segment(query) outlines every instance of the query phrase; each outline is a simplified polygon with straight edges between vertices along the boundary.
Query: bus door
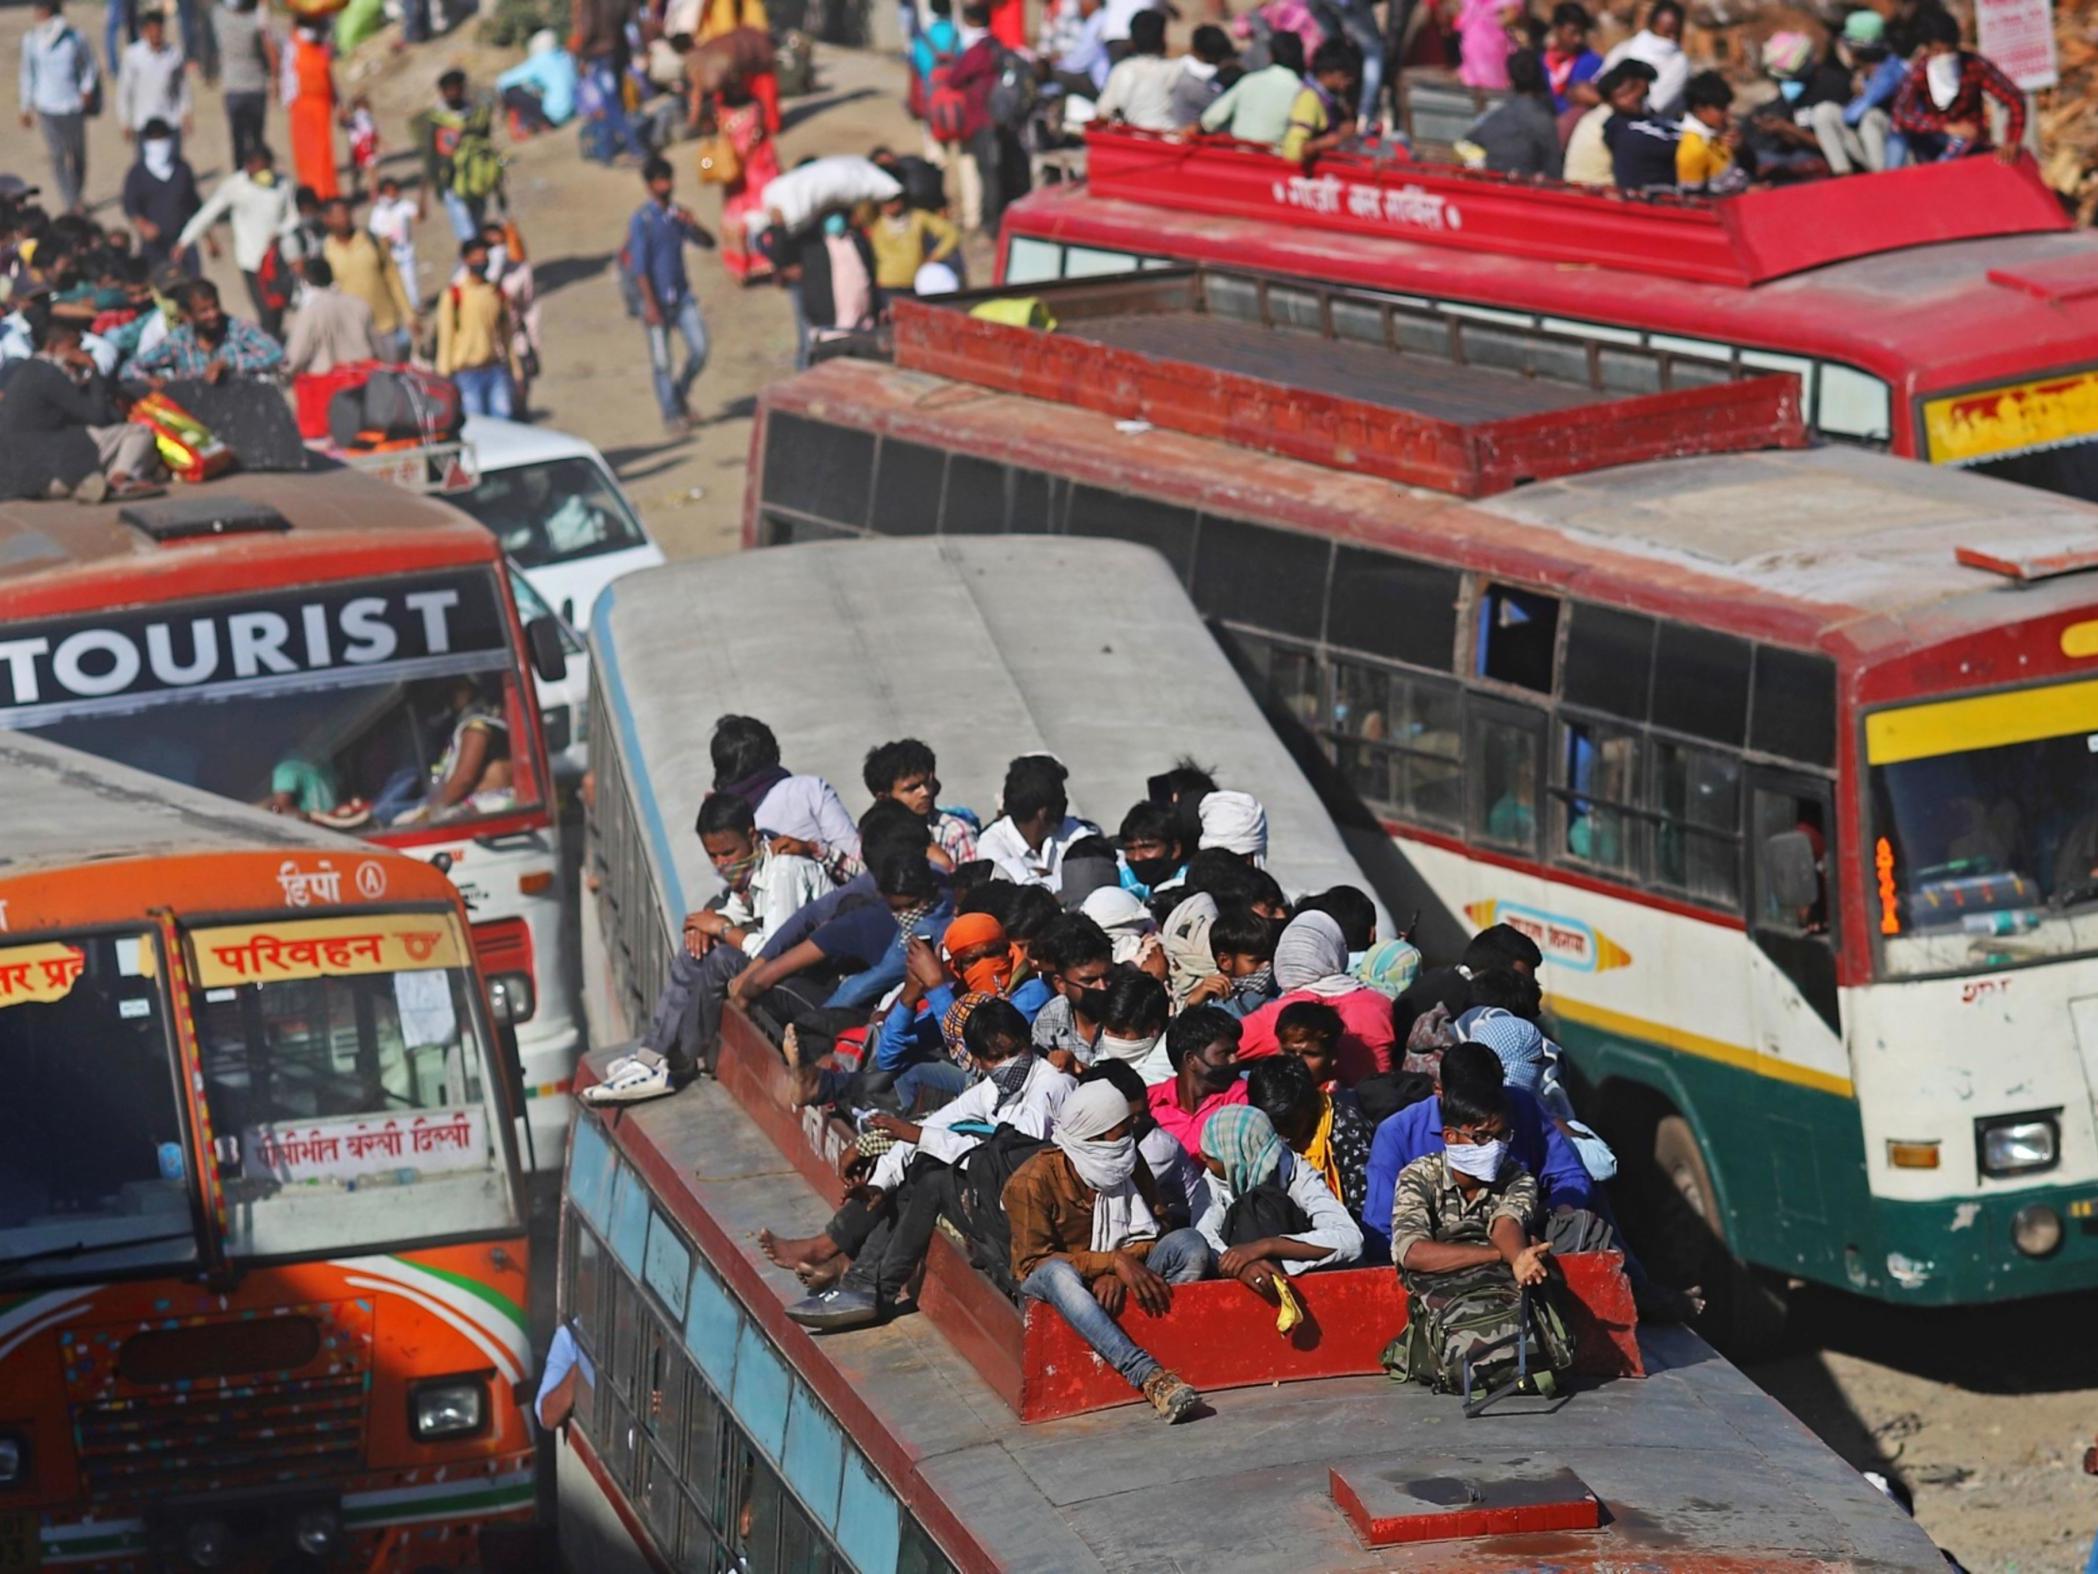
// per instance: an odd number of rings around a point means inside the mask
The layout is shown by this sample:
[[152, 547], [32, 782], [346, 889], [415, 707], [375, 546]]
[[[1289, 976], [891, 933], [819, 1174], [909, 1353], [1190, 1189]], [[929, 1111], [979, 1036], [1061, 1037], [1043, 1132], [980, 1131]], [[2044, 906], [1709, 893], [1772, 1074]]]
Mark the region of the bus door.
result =
[[1816, 1233], [1799, 1227], [1827, 1225], [1824, 1180], [1816, 1155], [1853, 1148], [1858, 1140], [1854, 1106], [1824, 1095], [1849, 1085], [1849, 1071], [1840, 1025], [1835, 947], [1838, 861], [1829, 784], [1811, 777], [1754, 766], [1749, 769], [1748, 844], [1751, 1009], [1760, 1085], [1766, 1088], [1759, 1136], [1787, 1160], [1772, 1167], [1777, 1221], [1793, 1241]]

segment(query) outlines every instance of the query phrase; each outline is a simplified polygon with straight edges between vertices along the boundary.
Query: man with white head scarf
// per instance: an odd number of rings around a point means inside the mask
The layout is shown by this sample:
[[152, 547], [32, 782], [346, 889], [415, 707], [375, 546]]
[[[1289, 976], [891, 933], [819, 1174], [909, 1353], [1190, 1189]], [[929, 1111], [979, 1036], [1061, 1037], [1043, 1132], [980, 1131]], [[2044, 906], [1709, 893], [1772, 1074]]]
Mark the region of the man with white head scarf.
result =
[[1115, 1319], [1131, 1297], [1151, 1316], [1165, 1315], [1171, 1304], [1171, 1285], [1203, 1279], [1213, 1271], [1213, 1252], [1200, 1233], [1188, 1227], [1158, 1238], [1156, 1189], [1148, 1167], [1138, 1162], [1132, 1104], [1110, 1081], [1084, 1082], [1063, 1101], [1050, 1146], [1016, 1169], [1001, 1195], [1012, 1239], [1012, 1268], [1023, 1297], [1047, 1303], [1170, 1424], [1187, 1419], [1201, 1403], [1199, 1393], [1136, 1344]]
[[1339, 1012], [1345, 1029], [1337, 1046], [1340, 1082], [1349, 1088], [1365, 1077], [1392, 1069], [1393, 1041], [1392, 1002], [1348, 973], [1347, 941], [1337, 921], [1327, 913], [1307, 909], [1292, 919], [1276, 942], [1273, 963], [1274, 982], [1281, 992], [1277, 998], [1247, 1016], [1239, 1057], [1242, 1063], [1280, 1052], [1276, 1024], [1282, 1009], [1294, 1000], [1322, 1000]]
[[1268, 843], [1267, 819], [1263, 805], [1250, 794], [1237, 791], [1217, 791], [1203, 796], [1199, 808], [1201, 830], [1199, 848], [1221, 848], [1245, 858], [1256, 867], [1263, 867]]

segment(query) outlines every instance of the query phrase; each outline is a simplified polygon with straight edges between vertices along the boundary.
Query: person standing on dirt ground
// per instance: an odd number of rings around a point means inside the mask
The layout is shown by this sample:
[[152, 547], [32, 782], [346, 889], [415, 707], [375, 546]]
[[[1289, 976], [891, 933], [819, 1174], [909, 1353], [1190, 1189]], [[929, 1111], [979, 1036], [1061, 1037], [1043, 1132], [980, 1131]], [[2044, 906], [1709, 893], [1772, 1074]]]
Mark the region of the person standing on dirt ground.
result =
[[587, 116], [596, 122], [598, 134], [595, 150], [585, 145], [585, 156], [598, 156], [608, 164], [623, 153], [644, 159], [648, 153], [626, 111], [623, 88], [629, 54], [625, 23], [628, 6], [621, 0], [573, 0], [571, 51], [579, 63], [594, 103]]
[[471, 99], [465, 72], [454, 67], [438, 78], [439, 102], [415, 117], [412, 124], [421, 154], [424, 180], [417, 218], [427, 218], [427, 193], [437, 192], [459, 242], [477, 240], [486, 220], [488, 200], [500, 193], [503, 162], [493, 143], [493, 101]]
[[[655, 156], [643, 168], [649, 199], [631, 217], [626, 244], [626, 264], [640, 300], [655, 390], [666, 431], [678, 437], [690, 432], [694, 420], [687, 406], [690, 389], [705, 367], [709, 346], [706, 326], [685, 269], [683, 250], [687, 243], [711, 248], [716, 242], [685, 206], [673, 203], [674, 175], [669, 161]], [[688, 355], [683, 371], [672, 376], [672, 331], [684, 339]]]
[[92, 102], [99, 99], [99, 77], [91, 49], [85, 38], [65, 21], [59, 0], [37, 0], [32, 9], [32, 24], [22, 40], [19, 76], [20, 121], [23, 128], [40, 127], [50, 160], [61, 207], [68, 213], [84, 212], [82, 196], [86, 174], [86, 122]]
[[277, 44], [262, 0], [222, 0], [213, 21], [220, 59], [220, 77], [235, 167], [244, 166], [251, 151], [265, 141], [270, 94], [281, 70]]
[[507, 300], [487, 277], [490, 260], [487, 242], [478, 233], [461, 244], [459, 276], [439, 296], [436, 371], [456, 382], [465, 413], [508, 420], [517, 414], [512, 349], [514, 334]]

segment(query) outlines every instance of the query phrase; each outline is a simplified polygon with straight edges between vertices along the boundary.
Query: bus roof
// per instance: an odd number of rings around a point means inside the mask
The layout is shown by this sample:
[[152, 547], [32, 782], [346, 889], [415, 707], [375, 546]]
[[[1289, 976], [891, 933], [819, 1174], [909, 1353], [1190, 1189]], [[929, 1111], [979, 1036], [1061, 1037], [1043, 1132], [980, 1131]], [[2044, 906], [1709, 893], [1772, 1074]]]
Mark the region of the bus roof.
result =
[[1369, 884], [1313, 790], [1229, 666], [1164, 560], [1148, 548], [1114, 541], [1012, 537], [812, 544], [673, 565], [620, 578], [603, 593], [590, 636], [607, 703], [649, 782], [638, 798], [661, 865], [683, 888], [662, 893], [674, 921], [719, 884], [690, 826], [711, 780], [708, 720], [729, 710], [762, 717], [782, 740], [788, 769], [825, 776], [856, 811], [867, 799], [859, 780], [865, 752], [887, 739], [918, 736], [935, 748], [946, 799], [991, 813], [1012, 757], [1046, 751], [1065, 763], [1072, 809], [1112, 833], [1147, 777], [1187, 755], [1213, 768], [1220, 783], [1258, 796], [1269, 816], [1272, 871], [1291, 892]]
[[[489, 533], [455, 507], [347, 468], [300, 473], [237, 473], [195, 486], [179, 486], [168, 497], [135, 503], [0, 502], [0, 616], [47, 615], [255, 589], [266, 580], [293, 583], [312, 578], [345, 578], [496, 561], [501, 553]], [[156, 530], [182, 531], [214, 513], [246, 521], [219, 533], [156, 535]]]
[[2026, 234], [1907, 247], [1830, 263], [1750, 286], [1672, 280], [1604, 266], [1574, 267], [1488, 251], [1465, 251], [1394, 237], [1326, 232], [1282, 218], [1270, 221], [1180, 211], [1094, 192], [1081, 182], [1040, 189], [1008, 210], [1005, 245], [1018, 233], [1082, 245], [1480, 303], [1590, 322], [1616, 323], [1830, 356], [1888, 376], [1903, 393], [1955, 388], [2098, 360], [2098, 293], [2088, 284], [2098, 263], [2098, 235], [2088, 230]]
[[2011, 539], [2027, 560], [2086, 552], [2098, 526], [2098, 506], [1982, 476], [1843, 447], [1664, 460], [1549, 481], [1473, 502], [1167, 430], [1123, 434], [1112, 415], [990, 391], [871, 361], [837, 359], [764, 391], [761, 406], [1064, 476], [1116, 492], [1162, 497], [1209, 514], [1264, 520], [1302, 531], [1596, 596], [1624, 606], [1725, 624], [1734, 631], [1797, 646], [1889, 653], [2003, 623], [2010, 595], [2021, 618], [2091, 602], [2095, 589], [2073, 573], [2031, 586], [1955, 558]]

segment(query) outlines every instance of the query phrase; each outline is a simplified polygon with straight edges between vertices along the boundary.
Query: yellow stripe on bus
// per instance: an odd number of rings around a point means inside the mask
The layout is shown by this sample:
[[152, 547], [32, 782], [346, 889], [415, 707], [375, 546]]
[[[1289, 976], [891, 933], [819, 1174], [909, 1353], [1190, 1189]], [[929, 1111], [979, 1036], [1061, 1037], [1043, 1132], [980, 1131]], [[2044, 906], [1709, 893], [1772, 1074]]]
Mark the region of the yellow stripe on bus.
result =
[[1761, 1076], [1847, 1098], [1853, 1097], [1853, 1084], [1846, 1078], [1804, 1066], [1750, 1049], [1554, 994], [1549, 1000], [1549, 1009], [1565, 1019], [1595, 1029], [1662, 1046]]
[[2017, 691], [1929, 703], [1876, 712], [1866, 716], [1866, 750], [1869, 764], [1883, 765], [1953, 753], [1986, 749], [2085, 732], [2098, 732], [2098, 678]]

